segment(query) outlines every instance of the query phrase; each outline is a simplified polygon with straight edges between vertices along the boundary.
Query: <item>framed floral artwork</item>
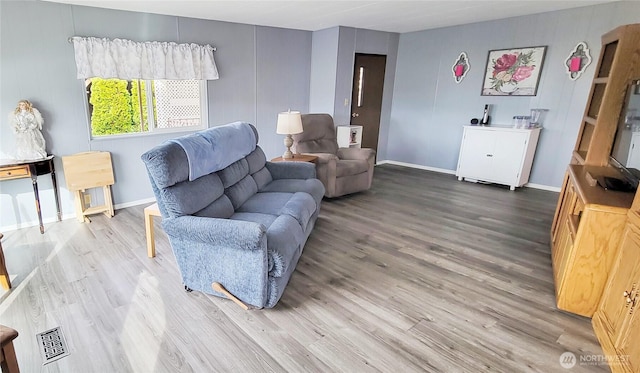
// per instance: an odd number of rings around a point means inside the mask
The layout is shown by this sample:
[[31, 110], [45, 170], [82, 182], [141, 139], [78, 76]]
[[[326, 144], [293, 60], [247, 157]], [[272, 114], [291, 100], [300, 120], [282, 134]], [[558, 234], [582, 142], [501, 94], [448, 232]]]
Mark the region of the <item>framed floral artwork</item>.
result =
[[489, 51], [481, 95], [486, 96], [534, 96], [536, 95], [546, 50], [546, 46], [496, 50]]

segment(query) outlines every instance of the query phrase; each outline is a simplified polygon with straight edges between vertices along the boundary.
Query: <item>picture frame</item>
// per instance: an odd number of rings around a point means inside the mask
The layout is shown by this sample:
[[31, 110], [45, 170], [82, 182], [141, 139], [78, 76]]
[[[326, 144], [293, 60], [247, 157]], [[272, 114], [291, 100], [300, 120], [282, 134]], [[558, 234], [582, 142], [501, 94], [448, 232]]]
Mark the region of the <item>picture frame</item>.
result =
[[543, 65], [547, 46], [536, 46], [534, 47], [514, 48], [508, 49], [490, 50], [488, 54], [481, 94], [483, 96], [536, 96]]

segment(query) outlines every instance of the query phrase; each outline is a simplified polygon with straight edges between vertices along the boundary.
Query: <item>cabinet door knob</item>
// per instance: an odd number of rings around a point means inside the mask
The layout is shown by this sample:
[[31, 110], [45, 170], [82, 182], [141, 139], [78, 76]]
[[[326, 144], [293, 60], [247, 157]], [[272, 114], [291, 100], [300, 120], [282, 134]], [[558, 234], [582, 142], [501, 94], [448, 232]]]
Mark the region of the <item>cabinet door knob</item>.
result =
[[638, 300], [637, 293], [634, 297], [633, 295], [632, 297], [634, 290], [635, 292], [636, 284], [633, 284], [631, 291], [626, 291], [626, 289], [623, 293], [623, 297], [625, 298], [626, 305], [624, 306], [628, 307], [630, 306], [629, 314], [630, 312], [630, 314], [634, 311], [636, 304]]

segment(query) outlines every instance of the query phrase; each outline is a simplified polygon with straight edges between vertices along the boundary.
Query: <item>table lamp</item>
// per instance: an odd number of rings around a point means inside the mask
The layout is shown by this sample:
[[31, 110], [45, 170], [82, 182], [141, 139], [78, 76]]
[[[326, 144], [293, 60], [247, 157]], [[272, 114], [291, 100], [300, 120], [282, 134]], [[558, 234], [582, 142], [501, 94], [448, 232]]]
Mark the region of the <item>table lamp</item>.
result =
[[278, 113], [277, 126], [276, 134], [285, 134], [284, 144], [287, 149], [284, 153], [282, 157], [284, 159], [293, 159], [293, 154], [290, 149], [293, 144], [292, 134], [302, 133], [303, 131], [300, 112], [294, 111], [290, 111]]

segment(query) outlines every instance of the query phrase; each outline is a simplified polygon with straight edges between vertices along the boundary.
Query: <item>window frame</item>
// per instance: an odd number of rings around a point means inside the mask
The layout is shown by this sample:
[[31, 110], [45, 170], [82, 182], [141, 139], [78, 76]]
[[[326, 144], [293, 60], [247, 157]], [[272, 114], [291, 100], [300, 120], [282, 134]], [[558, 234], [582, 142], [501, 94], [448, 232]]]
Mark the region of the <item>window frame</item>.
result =
[[[110, 140], [122, 138], [149, 136], [165, 134], [186, 133], [196, 132], [204, 129], [209, 128], [208, 105], [209, 107], [208, 96], [207, 80], [199, 80], [200, 106], [200, 117], [201, 123], [197, 126], [191, 126], [167, 128], [156, 128], [155, 115], [153, 115], [153, 95], [146, 94], [147, 107], [152, 109], [147, 113], [148, 123], [148, 131], [130, 132], [97, 136], [93, 135], [90, 111], [90, 106], [88, 93], [85, 85], [84, 80], [80, 80], [80, 84], [83, 90], [83, 98], [85, 110], [85, 115], [87, 122], [87, 130], [90, 141], [95, 141]], [[145, 82], [145, 85], [150, 85], [154, 79], [138, 79]], [[120, 79], [118, 78], [104, 78], [107, 79]]]

